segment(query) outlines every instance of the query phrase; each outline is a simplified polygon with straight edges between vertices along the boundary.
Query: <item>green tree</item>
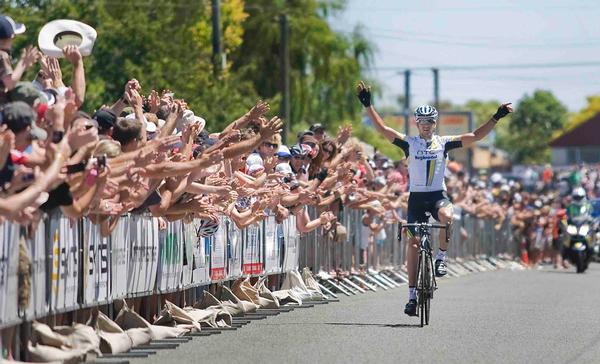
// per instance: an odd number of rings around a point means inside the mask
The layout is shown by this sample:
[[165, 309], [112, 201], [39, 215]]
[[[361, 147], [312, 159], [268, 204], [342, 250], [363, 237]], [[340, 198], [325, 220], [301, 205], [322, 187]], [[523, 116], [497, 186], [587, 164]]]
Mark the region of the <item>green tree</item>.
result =
[[502, 147], [508, 151], [512, 156], [513, 161], [517, 163], [541, 163], [548, 162], [550, 158], [550, 151], [548, 144], [554, 132], [564, 127], [567, 115], [567, 109], [550, 91], [540, 90], [536, 90], [531, 96], [526, 95], [520, 100], [508, 127], [510, 133], [507, 137], [506, 142]]
[[[42, 26], [51, 19], [69, 18], [81, 21], [94, 27], [98, 33], [92, 56], [84, 58], [86, 67], [87, 93], [84, 108], [90, 112], [104, 104], [109, 104], [121, 96], [125, 83], [132, 78], [138, 79], [146, 93], [153, 89], [172, 89], [177, 97], [185, 99], [193, 110], [208, 120], [208, 130], [218, 130], [227, 122], [246, 111], [258, 97], [253, 84], [228, 71], [231, 61], [220, 78], [214, 78], [211, 57], [211, 42], [210, 3], [205, 1], [191, 2], [184, 0], [163, 1], [159, 0], [138, 1], [90, 0], [24, 1], [4, 3], [0, 10], [27, 25], [27, 32], [18, 38], [14, 48], [20, 48], [28, 44], [37, 44], [37, 35]], [[244, 30], [243, 24], [247, 17], [243, 0], [222, 0], [222, 15], [223, 49], [226, 54], [235, 52], [241, 44]], [[64, 79], [68, 80], [70, 69], [63, 60]], [[25, 77], [32, 79], [35, 70]]]
[[342, 9], [345, 2], [339, 1], [319, 1], [315, 0], [287, 1], [258, 0], [247, 3], [245, 10], [250, 15], [244, 25], [244, 41], [234, 58], [232, 69], [242, 74], [245, 79], [251, 80], [261, 96], [276, 101], [271, 103], [274, 110], [279, 110], [280, 91], [281, 85], [279, 15], [287, 14], [290, 26], [291, 108], [292, 129], [297, 129], [297, 124], [307, 125], [313, 122], [321, 122], [333, 132], [341, 122], [349, 120], [359, 120], [361, 109], [355, 97], [355, 83], [362, 77], [362, 68], [371, 62], [373, 49], [370, 43], [362, 35], [360, 28], [349, 34], [336, 33], [330, 27], [327, 21], [327, 16]]
[[[345, 0], [302, 0], [294, 1], [272, 0], [221, 0], [222, 43], [227, 62], [221, 76], [214, 77], [211, 59], [211, 14], [209, 1], [163, 0], [17, 0], [0, 2], [0, 11], [26, 24], [28, 29], [24, 35], [17, 37], [16, 50], [28, 44], [36, 44], [38, 31], [48, 21], [61, 18], [76, 19], [92, 26], [99, 32], [92, 56], [85, 58], [88, 91], [84, 108], [91, 111], [120, 97], [125, 83], [129, 78], [138, 78], [146, 94], [151, 89], [172, 89], [178, 98], [185, 98], [191, 108], [206, 119], [208, 129], [214, 131], [243, 113], [260, 97], [271, 102], [273, 114], [278, 113], [280, 100], [280, 37], [278, 16], [288, 14], [290, 25], [291, 90], [292, 121], [305, 125], [315, 121], [323, 122], [333, 132], [341, 122], [359, 119], [360, 107], [354, 96], [354, 84], [362, 75], [362, 69], [371, 62], [373, 49], [370, 42], [363, 37], [360, 28], [350, 34], [333, 32], [326, 19], [344, 8]], [[63, 61], [65, 79], [71, 76], [69, 66]], [[32, 70], [25, 78], [32, 79], [36, 70]]]

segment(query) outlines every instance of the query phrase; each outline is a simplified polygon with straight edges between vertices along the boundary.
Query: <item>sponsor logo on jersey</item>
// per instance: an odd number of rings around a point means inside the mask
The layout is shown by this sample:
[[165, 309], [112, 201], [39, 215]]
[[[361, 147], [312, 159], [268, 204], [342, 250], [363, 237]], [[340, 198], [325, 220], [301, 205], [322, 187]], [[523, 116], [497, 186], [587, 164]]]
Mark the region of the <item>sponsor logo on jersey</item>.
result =
[[430, 160], [437, 159], [438, 153], [439, 155], [439, 150], [433, 150], [425, 149], [423, 150], [418, 150], [415, 155], [415, 159], [420, 160]]

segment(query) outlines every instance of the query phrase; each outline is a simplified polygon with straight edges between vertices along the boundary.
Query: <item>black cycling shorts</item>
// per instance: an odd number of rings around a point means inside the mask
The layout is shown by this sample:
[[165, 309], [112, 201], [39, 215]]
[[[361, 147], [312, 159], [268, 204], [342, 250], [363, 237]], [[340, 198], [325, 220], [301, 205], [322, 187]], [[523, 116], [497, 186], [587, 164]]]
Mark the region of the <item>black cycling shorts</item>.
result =
[[426, 223], [429, 219], [426, 213], [429, 212], [433, 218], [439, 221], [438, 214], [439, 209], [451, 204], [446, 192], [442, 190], [438, 191], [428, 192], [410, 192], [408, 203], [408, 212], [407, 223]]

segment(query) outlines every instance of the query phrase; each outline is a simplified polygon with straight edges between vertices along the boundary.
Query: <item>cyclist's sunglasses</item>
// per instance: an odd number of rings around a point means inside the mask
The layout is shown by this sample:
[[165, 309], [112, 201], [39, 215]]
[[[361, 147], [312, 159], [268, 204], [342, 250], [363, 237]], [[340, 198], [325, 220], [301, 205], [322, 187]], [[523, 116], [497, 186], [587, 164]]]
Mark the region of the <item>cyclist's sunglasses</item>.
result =
[[436, 120], [434, 119], [417, 119], [416, 122], [418, 124], [427, 124], [431, 125], [436, 123]]

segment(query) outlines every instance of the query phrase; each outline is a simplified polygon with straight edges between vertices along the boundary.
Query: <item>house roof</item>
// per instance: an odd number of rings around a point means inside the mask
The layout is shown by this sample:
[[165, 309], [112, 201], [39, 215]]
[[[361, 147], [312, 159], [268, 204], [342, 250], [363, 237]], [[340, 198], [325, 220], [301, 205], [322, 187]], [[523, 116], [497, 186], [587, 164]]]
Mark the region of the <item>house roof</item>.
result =
[[548, 144], [552, 147], [569, 147], [592, 146], [600, 146], [600, 112], [593, 117], [573, 129], [569, 130], [553, 140]]

